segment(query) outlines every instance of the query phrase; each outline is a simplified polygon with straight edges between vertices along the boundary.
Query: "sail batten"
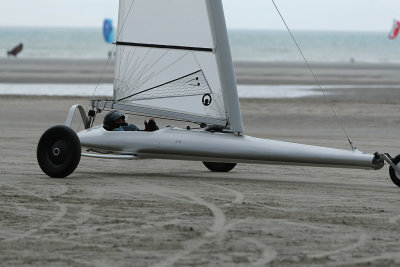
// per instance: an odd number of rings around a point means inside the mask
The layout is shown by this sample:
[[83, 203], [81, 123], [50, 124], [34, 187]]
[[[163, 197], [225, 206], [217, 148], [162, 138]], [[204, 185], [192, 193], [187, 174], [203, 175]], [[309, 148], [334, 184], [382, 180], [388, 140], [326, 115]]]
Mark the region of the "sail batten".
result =
[[117, 42], [114, 44], [121, 46], [135, 46], [140, 47], [159, 48], [168, 49], [187, 50], [199, 51], [208, 52], [213, 52], [213, 50], [212, 48], [200, 47], [193, 47], [183, 46], [171, 45], [151, 44], [140, 43], [122, 42]]
[[[146, 115], [167, 117], [173, 119], [225, 126], [233, 126], [232, 131], [243, 132], [239, 103], [237, 98], [236, 84], [227, 36], [225, 21], [216, 19], [215, 16], [223, 15], [222, 5], [211, 5], [209, 0], [120, 0], [118, 35], [116, 42], [116, 53], [117, 57], [114, 84], [114, 102], [124, 109], [142, 113]], [[229, 50], [229, 53], [220, 53], [224, 50]], [[220, 2], [222, 0], [210, 0]]]

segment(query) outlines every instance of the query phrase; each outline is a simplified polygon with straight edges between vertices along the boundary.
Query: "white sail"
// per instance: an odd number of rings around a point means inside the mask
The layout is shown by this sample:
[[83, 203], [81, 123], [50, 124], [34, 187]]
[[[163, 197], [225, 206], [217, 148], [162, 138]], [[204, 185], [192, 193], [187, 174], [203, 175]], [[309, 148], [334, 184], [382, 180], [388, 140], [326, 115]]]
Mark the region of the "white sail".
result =
[[120, 0], [118, 28], [117, 33], [117, 60], [115, 72], [114, 93], [115, 104], [129, 110], [134, 110], [147, 115], [167, 117], [174, 119], [227, 126], [233, 131], [242, 132], [243, 128], [235, 80], [221, 1], [214, 0]]

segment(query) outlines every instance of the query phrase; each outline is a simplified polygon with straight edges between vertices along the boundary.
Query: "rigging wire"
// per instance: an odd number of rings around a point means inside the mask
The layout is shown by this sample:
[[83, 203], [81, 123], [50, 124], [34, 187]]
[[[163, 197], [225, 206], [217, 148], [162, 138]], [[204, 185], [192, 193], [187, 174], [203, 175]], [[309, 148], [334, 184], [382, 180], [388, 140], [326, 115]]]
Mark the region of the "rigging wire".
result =
[[[93, 99], [99, 86], [99, 85], [103, 78], [105, 71], [111, 60], [112, 55], [114, 54], [114, 50], [116, 49], [116, 45], [114, 44], [111, 51], [111, 57], [109, 57], [102, 70], [100, 77], [97, 82], [94, 90], [92, 94], [91, 99]], [[133, 0], [130, 6], [127, 14], [124, 20], [119, 32], [117, 32], [116, 39], [117, 41], [125, 25], [131, 11], [134, 3], [135, 3], [135, 0]], [[89, 103], [87, 107], [87, 109], [89, 109], [91, 105], [91, 101], [89, 101]], [[78, 129], [79, 130], [82, 124], [80, 124]], [[92, 122], [93, 124], [93, 121]]]
[[342, 130], [348, 141], [353, 151], [357, 149], [354, 145], [343, 125], [338, 116], [336, 112], [328, 98], [325, 92], [317, 78], [309, 63], [297, 42], [293, 34], [285, 20], [274, 0], [272, 0], [272, 2], [279, 15], [290, 35], [300, 53], [308, 68], [311, 73], [314, 80], [316, 84], [317, 84], [325, 99], [328, 99], [328, 103], [331, 110], [338, 124]]
[[[146, 71], [157, 64], [170, 50], [168, 50], [162, 55], [148, 67], [143, 72], [142, 70], [143, 73], [135, 82], [137, 85], [139, 87], [146, 83], [148, 81], [157, 76], [177, 63], [187, 56], [190, 52], [187, 52], [166, 66], [156, 72], [150, 73], [151, 74], [146, 74]], [[148, 91], [148, 89], [146, 89], [144, 90], [137, 93], [139, 94], [143, 92]]]
[[[126, 15], [122, 25], [119, 32], [117, 32], [116, 40], [118, 40], [121, 33], [126, 23], [127, 19], [128, 18], [134, 4], [135, 0], [133, 0], [129, 8], [127, 15]], [[92, 95], [92, 99], [93, 98], [103, 77], [105, 70], [109, 63], [111, 59], [111, 57], [109, 57], [103, 69], [100, 77], [98, 81], [94, 91]], [[111, 52], [112, 55], [115, 49], [116, 45], [114, 44]]]

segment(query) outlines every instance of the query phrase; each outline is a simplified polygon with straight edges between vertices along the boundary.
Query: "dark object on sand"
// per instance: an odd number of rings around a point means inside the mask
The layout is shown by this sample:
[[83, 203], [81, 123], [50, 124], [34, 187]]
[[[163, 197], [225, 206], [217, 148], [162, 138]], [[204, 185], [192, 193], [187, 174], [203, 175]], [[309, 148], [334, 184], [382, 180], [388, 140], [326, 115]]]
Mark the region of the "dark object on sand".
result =
[[10, 51], [7, 51], [7, 55], [10, 56], [10, 55], [15, 56], [16, 56], [21, 52], [23, 48], [23, 44], [21, 43], [15, 47]]

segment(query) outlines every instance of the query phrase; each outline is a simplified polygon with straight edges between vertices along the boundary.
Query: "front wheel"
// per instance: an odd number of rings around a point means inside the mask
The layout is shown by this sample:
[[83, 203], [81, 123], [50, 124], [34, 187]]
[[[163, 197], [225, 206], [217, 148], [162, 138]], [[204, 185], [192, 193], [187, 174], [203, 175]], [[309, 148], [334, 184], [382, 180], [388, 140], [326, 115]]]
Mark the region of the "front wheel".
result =
[[[392, 182], [396, 185], [400, 187], [400, 173], [396, 172], [392, 166], [390, 166], [389, 169], [390, 179], [391, 177]], [[400, 166], [400, 155], [397, 155], [392, 161], [395, 165]]]
[[76, 133], [69, 127], [63, 125], [59, 125], [50, 128], [42, 135], [39, 141], [37, 149], [37, 160], [40, 167], [44, 173], [53, 178], [63, 178], [71, 174], [79, 164], [81, 156], [81, 148], [80, 141]]
[[210, 171], [217, 172], [228, 172], [232, 170], [237, 164], [238, 163], [231, 163], [213, 162], [203, 162], [203, 163]]

